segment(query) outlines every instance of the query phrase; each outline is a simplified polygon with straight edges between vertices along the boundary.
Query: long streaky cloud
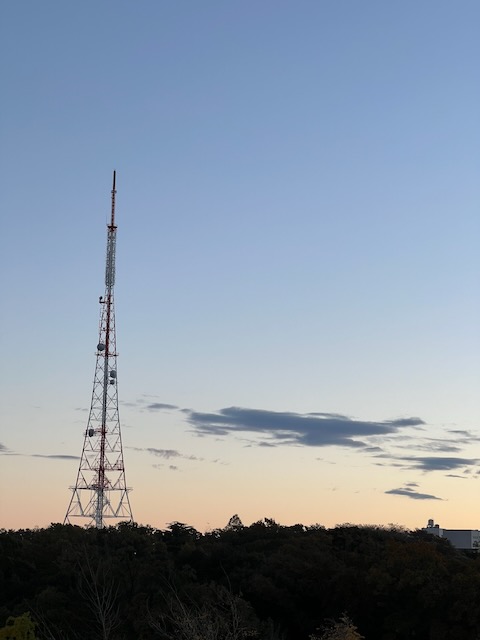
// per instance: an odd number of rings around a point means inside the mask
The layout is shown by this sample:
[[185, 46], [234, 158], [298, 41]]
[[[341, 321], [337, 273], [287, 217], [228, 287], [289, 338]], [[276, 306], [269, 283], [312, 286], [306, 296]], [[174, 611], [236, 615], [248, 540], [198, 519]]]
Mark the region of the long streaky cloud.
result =
[[385, 494], [392, 495], [398, 495], [410, 498], [416, 500], [443, 500], [433, 495], [421, 493], [414, 490], [408, 486], [404, 486], [406, 487], [385, 491]]
[[177, 410], [179, 407], [175, 405], [163, 403], [155, 402], [156, 403], [147, 404], [146, 409], [153, 410]]
[[204, 458], [196, 456], [192, 454], [188, 455], [182, 453], [177, 450], [151, 448], [144, 448], [146, 449], [138, 448], [134, 448], [135, 450], [140, 451], [145, 451], [156, 457], [162, 458], [168, 460], [174, 458], [181, 459], [189, 461], [195, 461], [204, 462], [205, 460]]
[[146, 451], [155, 456], [160, 458], [169, 459], [179, 457], [183, 457], [181, 453], [176, 450], [166, 449], [147, 448]]
[[384, 421], [367, 421], [357, 420], [340, 414], [320, 413], [303, 414], [288, 412], [279, 412], [236, 407], [228, 407], [213, 413], [204, 413], [191, 410], [187, 412], [187, 420], [198, 434], [222, 436], [247, 432], [259, 434], [278, 444], [291, 444], [303, 446], [341, 446], [353, 448], [364, 448], [368, 445], [362, 439], [372, 436], [385, 436], [398, 433], [401, 429], [426, 424], [419, 418], [415, 417]]
[[44, 458], [50, 459], [67, 460], [78, 460], [81, 459], [77, 456], [62, 454], [49, 454], [51, 455], [43, 454], [31, 454], [31, 457]]
[[407, 457], [402, 459], [410, 463], [410, 468], [419, 469], [425, 471], [449, 471], [478, 464], [479, 460], [477, 459], [471, 459], [455, 457], [441, 457], [434, 456], [430, 457]]

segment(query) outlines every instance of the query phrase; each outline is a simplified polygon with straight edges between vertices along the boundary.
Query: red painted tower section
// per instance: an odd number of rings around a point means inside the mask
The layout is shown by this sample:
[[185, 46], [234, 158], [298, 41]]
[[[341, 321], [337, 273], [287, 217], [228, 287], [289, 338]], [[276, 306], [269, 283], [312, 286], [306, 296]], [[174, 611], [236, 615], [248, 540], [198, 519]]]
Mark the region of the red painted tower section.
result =
[[99, 339], [97, 346], [95, 372], [90, 410], [76, 482], [72, 489], [72, 495], [64, 523], [71, 524], [73, 519], [80, 518], [86, 526], [104, 527], [108, 518], [111, 525], [121, 521], [134, 521], [128, 495], [130, 490], [126, 484], [125, 470], [118, 405], [118, 387], [114, 297], [116, 242], [117, 227], [115, 223], [116, 174], [114, 170], [111, 197], [111, 218], [107, 228], [107, 242], [105, 280], [105, 294], [99, 298], [100, 306], [100, 316]]

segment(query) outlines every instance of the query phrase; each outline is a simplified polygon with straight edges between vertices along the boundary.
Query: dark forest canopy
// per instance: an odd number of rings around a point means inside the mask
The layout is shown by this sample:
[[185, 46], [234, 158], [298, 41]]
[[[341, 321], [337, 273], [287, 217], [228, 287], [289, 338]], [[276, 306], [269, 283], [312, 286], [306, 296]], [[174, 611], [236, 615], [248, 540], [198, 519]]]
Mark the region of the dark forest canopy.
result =
[[282, 526], [269, 518], [244, 527], [237, 516], [224, 528], [203, 534], [183, 523], [172, 523], [166, 531], [127, 523], [101, 530], [54, 524], [44, 529], [0, 531], [0, 628], [29, 613], [36, 625], [34, 638], [62, 639], [143, 640], [162, 638], [221, 640], [245, 638], [299, 640], [323, 636], [327, 620], [350, 620], [359, 631], [341, 637], [364, 637], [368, 640], [416, 638], [442, 640], [480, 638], [480, 558], [454, 550], [447, 541], [423, 532], [391, 528], [344, 525], [329, 530], [321, 526]]

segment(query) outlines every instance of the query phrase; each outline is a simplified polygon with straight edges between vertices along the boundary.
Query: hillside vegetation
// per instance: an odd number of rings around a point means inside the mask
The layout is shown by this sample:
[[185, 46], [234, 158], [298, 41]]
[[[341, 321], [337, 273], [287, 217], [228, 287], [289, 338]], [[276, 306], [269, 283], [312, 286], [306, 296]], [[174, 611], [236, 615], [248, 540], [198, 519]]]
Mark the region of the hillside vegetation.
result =
[[45, 638], [51, 640], [151, 640], [158, 638], [186, 640], [237, 640], [244, 638], [299, 640], [314, 638], [385, 640], [421, 639], [426, 640], [474, 640], [480, 637], [480, 558], [454, 550], [448, 542], [422, 532], [346, 525], [327, 530], [321, 526], [282, 526], [269, 518], [246, 527], [235, 517], [226, 528], [202, 534], [186, 524], [172, 523], [167, 530], [127, 524], [101, 530], [59, 525], [44, 529], [0, 531], [0, 628], [0, 638]]

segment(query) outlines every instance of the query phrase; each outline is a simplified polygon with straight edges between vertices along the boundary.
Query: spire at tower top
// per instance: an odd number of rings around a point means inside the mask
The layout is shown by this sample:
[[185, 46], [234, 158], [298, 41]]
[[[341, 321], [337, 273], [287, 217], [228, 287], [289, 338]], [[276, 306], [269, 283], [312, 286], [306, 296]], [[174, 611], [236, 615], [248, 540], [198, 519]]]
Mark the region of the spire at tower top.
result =
[[113, 184], [111, 194], [111, 221], [109, 227], [111, 228], [115, 228], [115, 206], [116, 184], [116, 172], [114, 169], [113, 174]]

